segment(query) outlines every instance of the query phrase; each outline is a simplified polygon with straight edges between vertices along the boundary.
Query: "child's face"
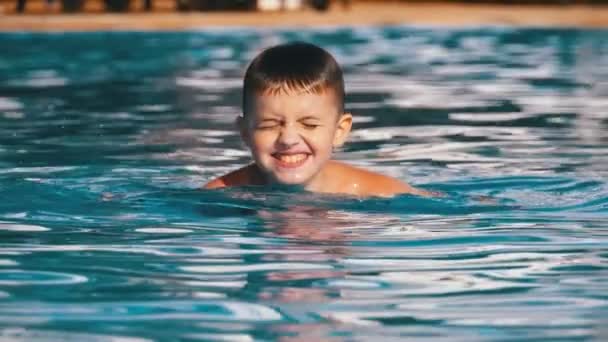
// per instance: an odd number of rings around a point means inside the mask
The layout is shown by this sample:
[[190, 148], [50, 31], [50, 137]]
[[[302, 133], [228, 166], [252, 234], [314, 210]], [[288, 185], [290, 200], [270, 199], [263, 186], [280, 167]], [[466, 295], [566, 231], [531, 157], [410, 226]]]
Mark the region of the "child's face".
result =
[[254, 94], [246, 118], [241, 120], [240, 125], [242, 138], [251, 150], [253, 158], [268, 182], [289, 185], [302, 185], [309, 190], [322, 185], [323, 167], [330, 159], [334, 148], [342, 145], [351, 128], [352, 118], [350, 114], [339, 113], [336, 97], [332, 91], [328, 90], [319, 94], [305, 93]]

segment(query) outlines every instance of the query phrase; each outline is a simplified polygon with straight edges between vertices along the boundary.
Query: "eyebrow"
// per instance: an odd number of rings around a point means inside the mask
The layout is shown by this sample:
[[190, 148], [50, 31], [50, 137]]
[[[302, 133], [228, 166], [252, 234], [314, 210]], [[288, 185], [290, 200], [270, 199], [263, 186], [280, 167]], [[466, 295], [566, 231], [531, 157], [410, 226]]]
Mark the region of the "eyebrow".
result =
[[309, 115], [298, 119], [298, 121], [313, 120], [321, 120], [320, 118], [315, 116]]
[[258, 117], [254, 120], [259, 123], [272, 121], [274, 122], [278, 122], [282, 120], [283, 119], [279, 117], [274, 115], [263, 115], [260, 117]]

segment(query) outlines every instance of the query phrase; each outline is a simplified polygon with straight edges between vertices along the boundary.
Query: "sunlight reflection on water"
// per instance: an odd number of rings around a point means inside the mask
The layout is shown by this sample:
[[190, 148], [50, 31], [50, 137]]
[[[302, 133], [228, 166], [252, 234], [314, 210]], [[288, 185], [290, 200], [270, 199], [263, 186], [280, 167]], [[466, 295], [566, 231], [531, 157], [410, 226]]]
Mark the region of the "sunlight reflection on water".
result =
[[[488, 28], [448, 29], [397, 26], [298, 30], [248, 29], [177, 33], [112, 32], [61, 34], [0, 34], [0, 45], [12, 47], [0, 56], [0, 220], [0, 340], [160, 341], [165, 340], [373, 340], [382, 339], [451, 340], [602, 340], [607, 312], [608, 208], [608, 116], [608, 42], [605, 31]], [[337, 158], [445, 193], [439, 198], [358, 199], [310, 194], [291, 194], [255, 188], [208, 192], [198, 189], [207, 180], [250, 161], [233, 123], [240, 107], [240, 81], [247, 62], [265, 46], [291, 40], [310, 40], [330, 50], [344, 67], [347, 86], [347, 107], [355, 116], [355, 130]]]

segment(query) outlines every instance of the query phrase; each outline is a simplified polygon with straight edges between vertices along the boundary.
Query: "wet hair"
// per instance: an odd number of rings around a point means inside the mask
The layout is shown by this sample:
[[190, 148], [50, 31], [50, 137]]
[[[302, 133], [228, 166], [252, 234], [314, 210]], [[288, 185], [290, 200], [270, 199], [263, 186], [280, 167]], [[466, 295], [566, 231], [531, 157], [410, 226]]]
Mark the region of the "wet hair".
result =
[[329, 90], [333, 91], [336, 96], [339, 114], [344, 113], [344, 84], [342, 70], [336, 61], [329, 52], [313, 44], [301, 42], [294, 42], [275, 46], [265, 50], [255, 57], [248, 67], [244, 77], [243, 88], [242, 109], [245, 116], [253, 94], [306, 93], [319, 94]]

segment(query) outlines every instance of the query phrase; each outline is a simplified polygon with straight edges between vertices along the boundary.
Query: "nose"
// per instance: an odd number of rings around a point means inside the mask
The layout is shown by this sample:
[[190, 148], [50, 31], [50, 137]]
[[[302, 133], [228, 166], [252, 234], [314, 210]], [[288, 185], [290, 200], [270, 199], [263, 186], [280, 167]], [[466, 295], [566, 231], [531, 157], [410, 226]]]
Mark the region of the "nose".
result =
[[293, 125], [285, 125], [281, 130], [277, 140], [278, 145], [283, 148], [289, 148], [298, 144], [299, 140], [299, 135], [297, 131]]

